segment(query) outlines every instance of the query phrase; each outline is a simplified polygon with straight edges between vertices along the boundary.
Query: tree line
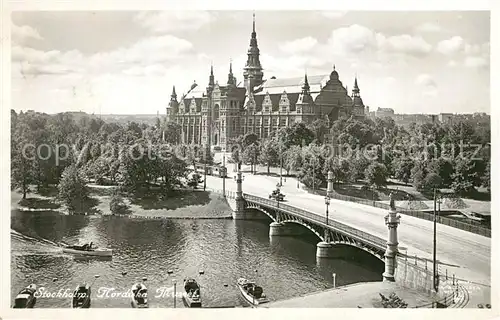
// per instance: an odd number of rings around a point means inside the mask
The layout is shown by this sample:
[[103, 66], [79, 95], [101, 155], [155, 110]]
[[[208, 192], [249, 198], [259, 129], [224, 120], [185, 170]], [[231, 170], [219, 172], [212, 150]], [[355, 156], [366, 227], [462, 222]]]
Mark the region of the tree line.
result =
[[156, 125], [140, 124], [133, 122], [122, 124], [104, 121], [95, 116], [87, 115], [75, 115], [71, 113], [61, 113], [53, 115], [31, 111], [17, 113], [12, 109], [11, 114], [11, 188], [21, 190], [24, 200], [28, 192], [41, 192], [54, 185], [59, 188], [59, 197], [66, 205], [70, 211], [79, 211], [88, 197], [87, 184], [92, 181], [98, 184], [118, 185], [122, 191], [145, 194], [155, 188], [165, 195], [189, 182], [187, 165], [197, 158], [209, 159], [211, 155], [203, 157], [203, 150], [196, 146], [179, 145], [180, 130], [176, 124], [163, 122], [158, 119]]
[[[480, 187], [490, 188], [490, 121], [462, 120], [447, 124], [437, 123], [413, 124], [407, 127], [398, 126], [392, 119], [357, 119], [350, 117], [330, 122], [325, 119], [319, 119], [309, 124], [297, 123], [273, 132], [269, 138], [261, 139], [251, 133], [232, 139], [229, 146], [233, 161], [240, 164], [249, 164], [254, 171], [257, 165], [267, 166], [267, 171], [282, 164], [287, 173], [294, 172], [307, 187], [326, 186], [328, 170], [334, 173], [334, 182], [347, 184], [362, 180], [375, 187], [383, 187], [391, 177], [407, 184], [411, 183], [419, 190], [447, 187], [462, 195], [473, 193]], [[177, 123], [158, 120], [155, 125], [132, 122], [125, 124], [104, 121], [95, 116], [66, 113], [51, 115], [31, 111], [17, 113], [11, 110], [11, 185], [13, 189], [20, 189], [25, 199], [27, 192], [45, 190], [51, 185], [58, 185], [60, 197], [66, 199], [68, 207], [75, 208], [82, 202], [80, 198], [88, 196], [87, 183], [93, 181], [98, 184], [118, 185], [127, 192], [142, 193], [155, 189], [166, 195], [171, 191], [186, 184], [193, 186], [200, 181], [198, 175], [188, 180], [188, 166], [200, 162], [213, 163], [213, 155], [200, 145], [181, 144], [181, 128]]]
[[334, 182], [347, 184], [363, 180], [370, 186], [378, 188], [386, 186], [389, 177], [407, 184], [411, 183], [417, 190], [425, 192], [438, 188], [451, 188], [455, 193], [465, 196], [473, 194], [480, 186], [491, 192], [490, 165], [490, 122], [485, 120], [463, 119], [450, 123], [436, 123], [412, 124], [406, 127], [397, 125], [392, 118], [360, 119], [351, 117], [338, 119], [330, 124], [326, 120], [320, 119], [309, 124], [299, 123], [275, 131], [269, 138], [259, 141], [254, 133], [250, 133], [232, 140], [233, 144], [239, 146], [232, 152], [234, 161], [249, 164], [254, 168], [257, 165], [266, 165], [269, 174], [270, 167], [282, 166], [289, 174], [292, 170], [308, 188], [326, 186], [328, 170], [333, 172]]

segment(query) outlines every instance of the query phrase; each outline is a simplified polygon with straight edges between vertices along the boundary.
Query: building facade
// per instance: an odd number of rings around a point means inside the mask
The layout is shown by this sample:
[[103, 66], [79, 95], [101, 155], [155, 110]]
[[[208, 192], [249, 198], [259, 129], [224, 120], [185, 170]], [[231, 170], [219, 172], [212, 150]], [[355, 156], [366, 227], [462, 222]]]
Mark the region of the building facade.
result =
[[260, 51], [258, 47], [254, 15], [250, 44], [247, 54], [247, 61], [243, 71], [243, 86], [239, 86], [230, 62], [226, 84], [222, 85], [214, 79], [213, 66], [211, 68], [207, 87], [200, 90], [196, 83], [192, 85], [191, 90], [179, 99], [174, 86], [166, 112], [167, 121], [176, 121], [182, 128], [182, 142], [199, 144], [212, 147], [216, 146], [225, 151], [230, 139], [248, 133], [255, 133], [260, 139], [268, 137], [272, 132], [297, 122], [310, 123], [317, 119], [335, 120], [342, 116], [352, 116], [361, 118], [365, 117], [365, 109], [356, 77], [354, 81], [354, 86], [350, 95], [347, 89], [340, 80], [334, 65], [330, 75], [309, 76], [305, 74], [297, 78], [265, 79], [260, 59]]

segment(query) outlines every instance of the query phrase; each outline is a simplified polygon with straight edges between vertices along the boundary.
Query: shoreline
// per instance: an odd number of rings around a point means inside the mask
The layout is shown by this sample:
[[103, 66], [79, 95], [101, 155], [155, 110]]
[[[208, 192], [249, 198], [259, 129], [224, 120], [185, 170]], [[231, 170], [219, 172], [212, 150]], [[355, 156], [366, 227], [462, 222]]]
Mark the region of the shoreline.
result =
[[[96, 204], [89, 213], [74, 215], [97, 216], [113, 216], [126, 217], [130, 219], [143, 219], [147, 220], [170, 219], [177, 219], [190, 220], [201, 219], [205, 220], [214, 219], [232, 219], [232, 207], [227, 200], [221, 194], [214, 190], [192, 189], [185, 188], [176, 190], [174, 196], [167, 198], [158, 198], [152, 197], [136, 198], [124, 195], [123, 197], [130, 210], [131, 214], [113, 214], [110, 210], [111, 193], [107, 191], [113, 190], [117, 186], [105, 186], [89, 184], [91, 202], [95, 200]], [[51, 212], [63, 215], [71, 215], [61, 203], [57, 201], [55, 196], [48, 196], [35, 193], [29, 193], [26, 199], [22, 199], [22, 194], [17, 191], [11, 191], [11, 212], [16, 211], [42, 214]]]

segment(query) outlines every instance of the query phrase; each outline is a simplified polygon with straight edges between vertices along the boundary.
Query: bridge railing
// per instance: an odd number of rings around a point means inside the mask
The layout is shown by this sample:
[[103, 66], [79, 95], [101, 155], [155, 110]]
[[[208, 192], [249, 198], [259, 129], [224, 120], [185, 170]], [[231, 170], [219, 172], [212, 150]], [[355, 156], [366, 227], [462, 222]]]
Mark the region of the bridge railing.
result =
[[[437, 216], [437, 222], [446, 225], [466, 231], [488, 237], [491, 237], [491, 229], [477, 223], [460, 221], [446, 217]], [[371, 206], [378, 208], [389, 210], [390, 208], [389, 204], [373, 200], [333, 193], [329, 196], [334, 199], [345, 201], [358, 203]], [[411, 216], [429, 221], [433, 221], [433, 214], [426, 212], [417, 210], [413, 210], [397, 207], [398, 211], [402, 214]], [[307, 188], [305, 189], [309, 192], [318, 195], [325, 196], [327, 191], [322, 189], [318, 190], [314, 190]]]
[[386, 245], [386, 240], [380, 238], [333, 220], [328, 218], [328, 225], [326, 219], [326, 218], [315, 213], [302, 209], [285, 204], [279, 204], [274, 200], [267, 199], [247, 194], [243, 194], [243, 197], [247, 200], [251, 201], [279, 210], [294, 214], [309, 221], [329, 226], [336, 230], [358, 239], [377, 246], [384, 249]]

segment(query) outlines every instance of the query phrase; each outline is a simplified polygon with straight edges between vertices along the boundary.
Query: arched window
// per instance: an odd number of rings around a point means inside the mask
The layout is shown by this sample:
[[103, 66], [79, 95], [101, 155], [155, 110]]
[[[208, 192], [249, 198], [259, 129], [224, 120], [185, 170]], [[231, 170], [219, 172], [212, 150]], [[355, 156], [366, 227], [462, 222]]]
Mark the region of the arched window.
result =
[[217, 120], [219, 117], [219, 106], [217, 103], [214, 108], [214, 120]]

